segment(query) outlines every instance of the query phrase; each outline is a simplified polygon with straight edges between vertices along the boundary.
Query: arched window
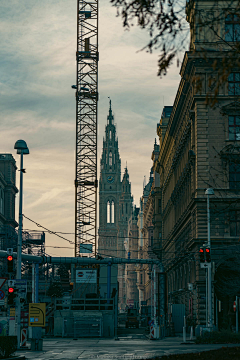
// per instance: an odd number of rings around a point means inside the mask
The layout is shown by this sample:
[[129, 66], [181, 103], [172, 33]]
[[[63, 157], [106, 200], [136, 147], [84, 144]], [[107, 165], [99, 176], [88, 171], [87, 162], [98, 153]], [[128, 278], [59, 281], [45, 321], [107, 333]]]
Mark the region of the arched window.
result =
[[108, 201], [107, 204], [107, 223], [110, 223], [110, 218], [111, 212], [110, 205], [110, 201]]
[[114, 201], [112, 201], [111, 206], [111, 223], [114, 223]]
[[109, 166], [112, 166], [112, 152], [110, 152], [109, 155]]
[[111, 129], [109, 132], [109, 138], [111, 141], [112, 134]]
[[128, 211], [128, 205], [127, 207], [128, 204], [126, 202], [126, 215]]

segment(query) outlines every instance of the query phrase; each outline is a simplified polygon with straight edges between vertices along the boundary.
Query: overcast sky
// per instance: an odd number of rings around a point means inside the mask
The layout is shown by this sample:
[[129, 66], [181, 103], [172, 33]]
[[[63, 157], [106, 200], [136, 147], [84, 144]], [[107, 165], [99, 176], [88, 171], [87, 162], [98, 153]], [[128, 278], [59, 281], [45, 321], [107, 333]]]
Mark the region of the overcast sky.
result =
[[[0, 22], [1, 41], [0, 54], [0, 96], [1, 132], [0, 153], [12, 153], [19, 168], [19, 155], [15, 154], [14, 145], [18, 139], [24, 139], [27, 143], [31, 154], [24, 157], [24, 167], [27, 171], [24, 177], [24, 214], [38, 223], [53, 231], [74, 233], [75, 129], [75, 92], [70, 85], [75, 84], [76, 72], [75, 54], [76, 50], [76, 35], [77, 1], [73, 0], [9, 0], [1, 3]], [[108, 95], [111, 98], [119, 142], [119, 148], [122, 164], [122, 173], [127, 162], [135, 204], [139, 206], [139, 200], [142, 194], [144, 175], [148, 178], [151, 165], [151, 155], [155, 138], [157, 138], [156, 130], [164, 105], [172, 105], [180, 79], [179, 68], [173, 67], [166, 77], [160, 80], [157, 76], [157, 67], [158, 53], [150, 54], [138, 51], [147, 43], [148, 36], [145, 31], [135, 28], [128, 31], [123, 30], [121, 19], [116, 17], [116, 9], [111, 6], [109, 0], [100, 0], [99, 37], [99, 89], [100, 99], [98, 103], [99, 126], [98, 131], [98, 158], [100, 159], [103, 139], [109, 106]], [[71, 247], [67, 242], [52, 235], [46, 235], [46, 252], [51, 255], [73, 256], [73, 248], [55, 248], [64, 246]], [[27, 220], [24, 220], [24, 229], [41, 229]], [[70, 234], [66, 238], [73, 241], [75, 236]], [[18, 221], [18, 203], [16, 203], [16, 218]], [[17, 187], [19, 187], [19, 172], [17, 172]]]

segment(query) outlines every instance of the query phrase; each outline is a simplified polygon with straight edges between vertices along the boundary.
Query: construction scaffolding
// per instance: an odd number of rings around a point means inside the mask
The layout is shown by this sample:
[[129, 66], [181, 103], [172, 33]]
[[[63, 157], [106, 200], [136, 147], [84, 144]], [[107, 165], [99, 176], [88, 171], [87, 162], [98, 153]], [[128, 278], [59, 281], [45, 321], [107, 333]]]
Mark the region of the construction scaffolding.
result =
[[71, 86], [76, 90], [76, 166], [75, 189], [75, 257], [80, 256], [85, 244], [86, 251], [96, 256], [97, 214], [97, 114], [98, 92], [98, 62], [99, 58], [98, 49], [98, 0], [93, 0], [89, 1], [78, 0], [77, 17], [77, 49], [76, 56], [77, 70], [76, 85]]

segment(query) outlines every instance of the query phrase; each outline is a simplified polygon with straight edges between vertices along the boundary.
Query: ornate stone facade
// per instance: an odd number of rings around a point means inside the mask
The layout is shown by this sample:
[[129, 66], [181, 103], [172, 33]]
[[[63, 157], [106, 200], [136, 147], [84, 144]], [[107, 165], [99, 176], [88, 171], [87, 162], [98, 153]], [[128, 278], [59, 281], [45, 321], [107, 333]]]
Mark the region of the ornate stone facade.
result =
[[[138, 241], [138, 258], [153, 258], [158, 259], [161, 254], [161, 249], [159, 249], [159, 242], [161, 239], [161, 215], [159, 212], [159, 207], [161, 203], [160, 178], [158, 173], [151, 168], [149, 181], [143, 190], [143, 195], [140, 200], [140, 209], [138, 217], [139, 240]], [[152, 266], [146, 265], [137, 265], [137, 284], [139, 292], [139, 299], [140, 307], [143, 305], [153, 307], [153, 292], [154, 290], [152, 274]], [[152, 154], [153, 166], [159, 157], [159, 146], [155, 141], [154, 148]], [[157, 269], [156, 268], [158, 274], [158, 267]]]
[[[167, 277], [168, 304], [185, 304], [186, 314], [199, 325], [206, 325], [206, 279], [205, 270], [200, 267], [198, 249], [207, 242], [207, 202], [205, 188], [214, 188], [215, 195], [210, 198], [211, 226], [212, 278], [213, 290], [212, 294], [213, 314], [213, 321], [215, 325], [227, 314], [229, 304], [224, 301], [216, 290], [221, 280], [217, 274], [225, 258], [231, 257], [239, 238], [240, 188], [239, 142], [240, 138], [240, 110], [236, 96], [239, 92], [238, 68], [228, 77], [228, 81], [217, 86], [219, 77], [218, 68], [226, 48], [225, 37], [226, 37], [227, 1], [197, 1], [189, 0], [187, 4], [187, 17], [191, 30], [190, 51], [185, 53], [180, 72], [181, 78], [171, 115], [166, 128], [159, 125], [157, 131], [160, 143], [160, 153], [153, 169], [160, 174], [161, 204], [160, 214], [162, 225], [162, 237], [157, 255], [162, 257]], [[219, 21], [210, 28], [207, 19], [216, 15]], [[210, 103], [205, 102], [207, 97], [211, 99]], [[223, 301], [219, 308], [219, 300]]]

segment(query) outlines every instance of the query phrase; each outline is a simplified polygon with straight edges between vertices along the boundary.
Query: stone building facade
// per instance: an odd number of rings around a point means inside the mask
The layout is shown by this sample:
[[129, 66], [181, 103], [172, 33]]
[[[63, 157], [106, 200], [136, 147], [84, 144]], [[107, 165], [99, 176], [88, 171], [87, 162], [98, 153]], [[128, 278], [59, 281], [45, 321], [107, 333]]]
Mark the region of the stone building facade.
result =
[[[17, 252], [17, 233], [15, 229], [18, 225], [15, 219], [15, 198], [18, 190], [16, 186], [16, 162], [11, 154], [0, 154], [0, 249], [5, 251], [9, 248], [13, 248]], [[0, 276], [6, 276], [7, 272], [6, 265], [6, 261], [0, 261]]]
[[[134, 259], [138, 259], [138, 217], [139, 209], [135, 205], [128, 223], [128, 236], [125, 242], [126, 258]], [[126, 291], [127, 306], [134, 306], [135, 308], [139, 306], [139, 294], [137, 286], [137, 279], [136, 264], [126, 264], [125, 267]]]
[[[218, 86], [219, 73], [218, 68], [224, 53], [228, 49], [224, 40], [228, 40], [229, 33], [234, 34], [235, 19], [233, 14], [229, 22], [228, 1], [218, 1], [188, 0], [186, 9], [187, 19], [191, 28], [190, 51], [185, 53], [180, 72], [181, 78], [171, 114], [164, 126], [160, 123], [157, 129], [160, 145], [160, 152], [153, 169], [160, 174], [161, 207], [159, 212], [162, 225], [162, 234], [156, 254], [162, 257], [167, 277], [168, 304], [185, 304], [186, 315], [199, 326], [206, 324], [206, 271], [200, 267], [199, 256], [199, 248], [207, 243], [207, 201], [205, 193], [206, 188], [213, 188], [215, 193], [210, 199], [211, 229], [212, 282], [213, 323], [218, 326], [230, 310], [229, 304], [230, 294], [226, 293], [226, 302], [217, 289], [221, 289], [221, 268], [226, 260], [233, 259], [236, 254], [240, 233], [240, 168], [239, 161], [240, 143], [240, 105], [236, 96], [240, 94], [240, 75], [238, 67], [227, 76], [228, 80]], [[210, 28], [207, 19], [217, 16], [217, 22]], [[211, 102], [206, 102], [207, 95]]]
[[1, 249], [5, 250], [9, 247], [14, 247], [16, 251], [16, 235], [15, 228], [19, 225], [15, 220], [15, 198], [18, 191], [16, 187], [16, 162], [11, 154], [0, 154], [0, 223]]
[[[139, 232], [138, 241], [138, 259], [147, 258], [160, 259], [161, 253], [161, 249], [159, 249], [159, 240], [161, 237], [161, 215], [159, 212], [159, 207], [161, 203], [160, 178], [159, 173], [155, 171], [152, 166], [150, 173], [149, 181], [143, 190], [143, 195], [140, 200], [140, 208], [138, 216], [138, 228]], [[144, 264], [146, 265], [139, 265], [136, 267], [137, 275], [137, 284], [139, 292], [139, 300], [140, 308], [143, 306], [148, 306], [153, 308], [153, 292], [154, 290], [152, 266]], [[152, 154], [153, 166], [159, 157], [159, 146], [155, 141], [154, 148]], [[158, 274], [158, 268], [156, 268], [156, 274]], [[156, 284], [156, 289], [158, 288], [158, 284]]]
[[[118, 145], [118, 140], [110, 101], [109, 113], [107, 119], [107, 124], [105, 130], [105, 137], [103, 140], [103, 148], [102, 153], [99, 186], [99, 225], [98, 252], [101, 257], [125, 257], [124, 241], [128, 234], [128, 221], [132, 214], [133, 198], [131, 194], [131, 185], [127, 168], [125, 168], [123, 178], [121, 178], [121, 162]], [[124, 265], [118, 265], [118, 277], [119, 291], [118, 296], [120, 309], [125, 309], [126, 304], [125, 281], [125, 270]]]

